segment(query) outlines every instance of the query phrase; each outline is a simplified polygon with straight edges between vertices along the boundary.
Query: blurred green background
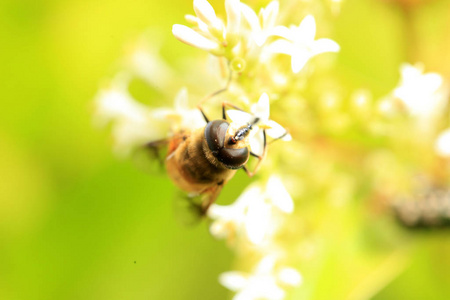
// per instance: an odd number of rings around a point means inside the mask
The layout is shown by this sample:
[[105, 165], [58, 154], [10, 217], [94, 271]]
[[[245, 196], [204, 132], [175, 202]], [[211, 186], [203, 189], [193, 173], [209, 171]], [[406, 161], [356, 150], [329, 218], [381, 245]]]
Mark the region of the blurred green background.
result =
[[[216, 241], [209, 234], [205, 223], [189, 229], [178, 225], [172, 210], [172, 200], [176, 192], [167, 176], [142, 172], [132, 162], [119, 160], [112, 154], [109, 133], [93, 128], [93, 99], [102, 81], [115, 73], [127, 45], [151, 27], [164, 35], [163, 55], [170, 63], [180, 56], [199, 55], [198, 51], [182, 44], [171, 37], [172, 23], [184, 23], [183, 14], [192, 13], [192, 1], [117, 0], [77, 1], [35, 0], [31, 1], [1, 0], [0, 5], [0, 84], [1, 88], [0, 133], [0, 299], [228, 299], [231, 294], [217, 282], [217, 275], [233, 268], [233, 254], [222, 241]], [[344, 0], [341, 14], [333, 19], [333, 37], [341, 46], [336, 72], [348, 89], [363, 87], [371, 89], [378, 97], [389, 92], [399, 80], [398, 65], [410, 59], [422, 61], [432, 70], [450, 78], [450, 1], [434, 1], [414, 14], [416, 35], [421, 39], [416, 52], [410, 54], [405, 44], [402, 11], [381, 1], [369, 0]], [[420, 247], [415, 248], [417, 258], [408, 271], [383, 290], [375, 299], [444, 299], [449, 294], [450, 256], [437, 253], [449, 253], [450, 247], [446, 231], [430, 236], [422, 235]], [[344, 253], [333, 252], [323, 272], [334, 275], [335, 284], [323, 284], [328, 288], [339, 285], [339, 271], [346, 264], [332, 258]], [[235, 199], [249, 181], [239, 174], [226, 188], [221, 198]], [[340, 299], [319, 288], [322, 282], [318, 279], [314, 299]], [[223, 1], [210, 1], [214, 6], [223, 11]], [[259, 7], [268, 1], [248, 1]]]

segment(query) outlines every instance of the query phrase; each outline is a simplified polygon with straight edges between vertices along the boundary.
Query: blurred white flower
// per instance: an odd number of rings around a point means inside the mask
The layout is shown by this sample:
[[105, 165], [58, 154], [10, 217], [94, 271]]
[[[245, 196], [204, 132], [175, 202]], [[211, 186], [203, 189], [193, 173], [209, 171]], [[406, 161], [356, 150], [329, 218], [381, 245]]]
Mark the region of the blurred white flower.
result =
[[401, 100], [412, 115], [426, 117], [436, 113], [441, 107], [445, 97], [443, 93], [440, 89], [443, 82], [442, 77], [436, 73], [429, 73], [423, 74], [423, 65], [419, 64], [414, 66], [409, 64], [404, 64], [400, 67], [401, 77], [399, 85], [393, 92], [394, 96]]
[[226, 206], [214, 204], [208, 209], [208, 215], [213, 221], [210, 228], [211, 234], [218, 238], [227, 238], [232, 239], [240, 235], [244, 235], [245, 239], [256, 245], [260, 245], [267, 241], [269, 237], [273, 235], [277, 231], [281, 224], [279, 217], [281, 215], [292, 213], [294, 208], [293, 200], [279, 178], [273, 174], [269, 179], [266, 185], [262, 187], [258, 184], [254, 184], [247, 188], [233, 204]]
[[291, 66], [294, 73], [298, 73], [308, 61], [312, 57], [319, 54], [329, 52], [338, 52], [340, 49], [339, 45], [333, 40], [325, 38], [315, 40], [316, 30], [316, 25], [314, 17], [311, 15], [307, 15], [302, 21], [299, 26], [291, 26], [288, 28], [284, 26], [277, 26], [271, 31], [271, 35], [283, 37], [285, 39], [280, 39], [273, 42], [269, 45], [269, 52], [291, 55]]
[[276, 122], [269, 119], [270, 113], [270, 106], [268, 94], [263, 93], [256, 104], [251, 105], [251, 113], [238, 110], [227, 110], [227, 113], [232, 122], [246, 124], [250, 124], [254, 122], [255, 118], [258, 118], [258, 121], [251, 131], [255, 132], [250, 140], [250, 147], [253, 153], [259, 155], [263, 155], [264, 138], [262, 129], [265, 129], [267, 135], [275, 139], [280, 138], [284, 141], [289, 141], [292, 139], [291, 135], [287, 133], [286, 129]]
[[205, 126], [205, 121], [199, 109], [195, 108], [190, 108], [188, 102], [188, 92], [186, 88], [182, 88], [175, 97], [174, 106], [173, 108], [161, 108], [153, 110], [155, 115], [161, 118], [165, 118], [171, 121], [172, 126], [171, 128], [174, 132], [182, 130], [194, 130]]
[[193, 5], [196, 16], [187, 15], [186, 20], [195, 25], [195, 29], [182, 25], [177, 24], [173, 25], [172, 32], [175, 37], [181, 41], [187, 44], [207, 51], [215, 55], [224, 55], [226, 47], [232, 48], [237, 44], [240, 27], [240, 19], [241, 15], [240, 8], [240, 0], [226, 0], [225, 5], [227, 16], [227, 23], [226, 27], [221, 19], [217, 17], [214, 9], [207, 0], [194, 0]]
[[112, 130], [114, 141], [114, 149], [117, 154], [125, 156], [129, 154], [134, 149], [150, 141], [166, 138], [169, 132], [170, 125], [169, 121], [157, 117], [150, 108], [136, 101], [128, 92], [128, 78], [122, 74], [116, 77], [109, 88], [101, 89], [96, 97], [95, 103], [96, 105], [96, 120], [101, 126], [112, 122]]
[[335, 15], [335, 16], [339, 14], [341, 9], [342, 3], [343, 5], [343, 0], [329, 0], [330, 3], [329, 3], [331, 11], [332, 11], [333, 15]]
[[136, 75], [144, 79], [154, 88], [164, 93], [168, 88], [170, 91], [170, 84], [176, 75], [170, 67], [158, 53], [159, 49], [155, 47], [152, 48], [148, 47], [137, 46], [130, 54], [128, 58], [131, 69]]
[[280, 300], [284, 298], [286, 293], [281, 286], [285, 285], [290, 286], [299, 286], [302, 282], [302, 278], [300, 273], [296, 270], [292, 268], [275, 268], [276, 257], [272, 255], [268, 255], [262, 259], [256, 267], [252, 274], [248, 274], [243, 272], [235, 271], [226, 272], [220, 275], [219, 281], [222, 285], [236, 293], [232, 300], [251, 300], [255, 299]]
[[303, 281], [303, 279], [301, 275], [296, 269], [288, 267], [285, 267], [280, 270], [278, 274], [278, 277], [280, 281], [287, 285], [296, 286], [300, 285]]
[[438, 155], [444, 157], [450, 157], [450, 129], [446, 129], [440, 134], [436, 140], [435, 145], [435, 150]]
[[247, 219], [247, 208], [251, 203], [252, 199], [258, 199], [260, 196], [260, 188], [256, 187], [248, 187], [233, 204], [224, 206], [225, 205], [212, 204], [208, 211], [208, 216], [215, 221], [213, 221], [210, 227], [211, 234], [217, 238], [225, 238], [234, 239], [239, 232], [245, 228], [245, 223]]
[[202, 115], [198, 109], [189, 109], [187, 101], [187, 89], [182, 89], [175, 98], [174, 108], [163, 108], [153, 109], [136, 101], [128, 91], [128, 87], [130, 78], [125, 74], [119, 74], [112, 82], [108, 88], [101, 89], [98, 93], [95, 100], [96, 110], [96, 121], [101, 127], [111, 123], [114, 142], [114, 149], [116, 153], [122, 156], [128, 155], [134, 150], [152, 141], [168, 138], [172, 132], [182, 129], [194, 130], [205, 125]]
[[266, 41], [271, 29], [275, 27], [275, 22], [278, 15], [279, 9], [279, 2], [276, 0], [269, 3], [266, 7], [261, 9], [258, 15], [255, 12], [255, 11], [245, 4], [241, 3], [241, 11], [245, 19], [249, 25], [251, 30], [251, 36], [252, 38], [258, 46], [262, 46]]

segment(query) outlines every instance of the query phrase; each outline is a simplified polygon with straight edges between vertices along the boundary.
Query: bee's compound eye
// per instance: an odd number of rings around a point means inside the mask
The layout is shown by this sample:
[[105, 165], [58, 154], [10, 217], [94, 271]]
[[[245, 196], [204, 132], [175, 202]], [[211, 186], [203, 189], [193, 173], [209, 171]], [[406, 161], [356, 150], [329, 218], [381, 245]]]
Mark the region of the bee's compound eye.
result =
[[208, 123], [205, 128], [205, 138], [207, 143], [210, 150], [217, 153], [217, 151], [218, 151], [224, 147], [224, 141], [227, 131], [229, 124], [227, 121], [223, 120], [215, 120]]
[[249, 157], [249, 151], [247, 147], [245, 148], [221, 148], [216, 158], [228, 168], [231, 169], [237, 169], [241, 167], [248, 161]]

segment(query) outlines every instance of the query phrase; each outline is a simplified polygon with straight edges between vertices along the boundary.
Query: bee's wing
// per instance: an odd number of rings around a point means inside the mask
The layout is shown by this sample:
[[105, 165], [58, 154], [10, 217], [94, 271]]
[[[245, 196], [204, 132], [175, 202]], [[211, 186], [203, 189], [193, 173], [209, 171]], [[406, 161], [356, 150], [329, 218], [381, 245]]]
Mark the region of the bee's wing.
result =
[[178, 146], [186, 137], [186, 132], [180, 132], [169, 138], [152, 141], [147, 143], [143, 145], [133, 153], [133, 158], [143, 169], [152, 173], [160, 173], [164, 170], [165, 160], [166, 156], [175, 150]]
[[161, 140], [153, 141], [143, 145], [135, 150], [132, 154], [133, 161], [135, 162], [138, 167], [146, 172], [155, 174], [160, 174], [164, 173], [164, 161], [167, 154], [167, 146], [171, 140], [167, 139], [163, 139]]
[[204, 192], [198, 195], [189, 195], [179, 190], [179, 192], [174, 200], [174, 214], [176, 219], [183, 225], [188, 226], [192, 226], [198, 224], [206, 215], [207, 211], [209, 207], [216, 199], [220, 193], [223, 185], [218, 185], [213, 188], [210, 188]]
[[183, 226], [193, 226], [197, 224], [201, 221], [203, 215], [201, 208], [201, 201], [202, 195], [195, 196], [189, 195], [182, 191], [178, 190], [173, 200], [173, 210], [175, 219]]

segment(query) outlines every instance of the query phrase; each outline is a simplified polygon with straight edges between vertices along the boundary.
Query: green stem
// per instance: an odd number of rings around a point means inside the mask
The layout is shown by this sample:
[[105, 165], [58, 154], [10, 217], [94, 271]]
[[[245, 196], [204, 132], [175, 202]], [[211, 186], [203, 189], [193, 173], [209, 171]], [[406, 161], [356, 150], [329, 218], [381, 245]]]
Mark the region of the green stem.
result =
[[405, 56], [407, 61], [413, 64], [417, 61], [419, 49], [418, 48], [418, 39], [415, 27], [414, 20], [414, 8], [411, 6], [403, 4], [404, 5], [400, 4], [400, 6], [403, 16], [404, 33], [405, 49]]

